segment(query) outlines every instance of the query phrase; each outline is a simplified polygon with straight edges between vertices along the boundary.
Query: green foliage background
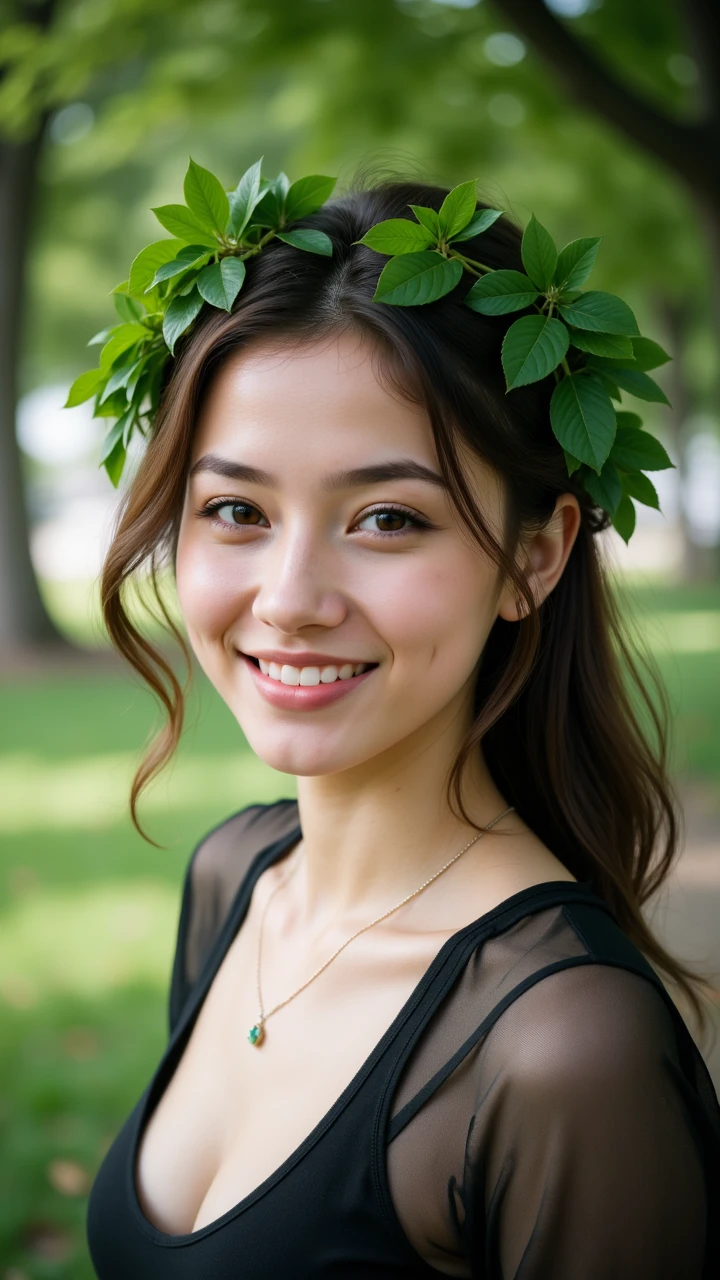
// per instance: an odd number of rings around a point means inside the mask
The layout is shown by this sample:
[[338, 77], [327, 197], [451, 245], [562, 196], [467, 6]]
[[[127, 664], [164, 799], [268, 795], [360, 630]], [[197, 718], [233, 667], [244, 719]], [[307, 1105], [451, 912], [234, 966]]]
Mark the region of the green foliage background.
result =
[[[22, 139], [46, 117], [25, 318], [23, 389], [72, 380], [88, 365], [87, 337], [114, 321], [110, 293], [139, 249], [158, 235], [151, 208], [178, 200], [189, 153], [229, 184], [262, 153], [267, 172], [339, 174], [339, 190], [359, 172], [413, 174], [452, 185], [480, 174], [479, 190], [489, 204], [511, 211], [524, 226], [532, 210], [561, 245], [579, 236], [605, 236], [593, 285], [628, 299], [643, 331], [667, 345], [663, 317], [669, 302], [688, 308], [683, 355], [694, 408], [716, 412], [718, 361], [710, 316], [712, 281], [703, 226], [686, 189], [609, 127], [570, 104], [535, 55], [515, 43], [491, 1], [395, 0], [58, 0], [49, 34], [29, 30], [22, 0], [7, 0], [0, 26], [0, 133]], [[153, 1070], [164, 1041], [166, 992], [182, 874], [195, 839], [246, 802], [292, 793], [292, 780], [273, 775], [250, 756], [227, 709], [206, 689], [197, 705], [174, 773], [154, 789], [146, 808], [153, 835], [169, 847], [159, 851], [141, 843], [124, 813], [127, 780], [154, 715], [148, 698], [117, 672], [101, 670], [68, 676], [7, 677], [0, 691], [1, 866], [0, 897], [0, 1276], [4, 1280], [91, 1280], [83, 1233], [86, 1183]], [[720, 598], [715, 586], [696, 593], [662, 587], [645, 599], [646, 621], [676, 708], [676, 770], [680, 776], [716, 779], [720, 757]], [[698, 106], [680, 6], [669, 0], [597, 0], [571, 26], [591, 42], [625, 79], [658, 102], [692, 118]], [[52, 605], [68, 631], [87, 641], [87, 614], [62, 591]], [[667, 410], [650, 404], [644, 418], [649, 429], [667, 441]]]

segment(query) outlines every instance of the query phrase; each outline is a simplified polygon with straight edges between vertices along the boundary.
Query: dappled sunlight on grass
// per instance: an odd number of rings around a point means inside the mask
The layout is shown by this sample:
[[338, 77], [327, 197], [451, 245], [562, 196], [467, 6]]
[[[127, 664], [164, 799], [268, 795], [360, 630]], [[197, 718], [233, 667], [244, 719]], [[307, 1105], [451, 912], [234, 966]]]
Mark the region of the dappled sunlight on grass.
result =
[[[0, 833], [8, 834], [69, 828], [86, 830], [109, 827], [125, 818], [131, 779], [139, 760], [138, 753], [125, 752], [74, 758], [60, 762], [26, 752], [0, 754]], [[178, 760], [149, 787], [142, 800], [142, 813], [149, 816], [217, 804], [218, 814], [230, 813], [253, 801], [266, 802], [295, 793], [295, 780], [272, 771], [247, 749], [233, 754], [200, 755]]]
[[720, 610], [697, 610], [693, 611], [669, 611], [659, 613], [645, 623], [645, 637], [652, 650], [682, 654], [719, 652], [720, 648]]
[[178, 893], [165, 882], [117, 880], [70, 891], [29, 892], [0, 913], [0, 1001], [18, 1008], [29, 1007], [62, 993], [94, 998], [111, 988], [138, 983], [166, 990], [179, 909]]
[[[0, 686], [0, 1076], [0, 1280], [93, 1280], [83, 1235], [87, 1189], [107, 1147], [152, 1077], [167, 1036], [167, 999], [184, 871], [194, 845], [210, 828], [248, 804], [296, 794], [295, 778], [273, 772], [253, 755], [234, 717], [199, 673], [190, 699], [186, 732], [175, 760], [140, 799], [140, 817], [159, 849], [142, 841], [128, 817], [129, 783], [158, 715], [152, 699], [135, 683], [115, 672], [89, 668], [85, 676], [48, 674]], [[628, 606], [640, 633], [649, 643], [668, 688], [673, 709], [676, 771], [714, 785], [720, 765], [720, 587], [669, 589], [633, 588]], [[84, 587], [66, 601], [67, 614], [82, 612]]]

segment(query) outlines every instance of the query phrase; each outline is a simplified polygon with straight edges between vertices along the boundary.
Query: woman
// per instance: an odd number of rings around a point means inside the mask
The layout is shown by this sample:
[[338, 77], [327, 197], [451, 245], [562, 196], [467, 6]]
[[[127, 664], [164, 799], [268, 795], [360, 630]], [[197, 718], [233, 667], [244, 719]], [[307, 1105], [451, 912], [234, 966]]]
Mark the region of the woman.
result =
[[[195, 849], [186, 878], [172, 986], [170, 1042], [152, 1081], [106, 1157], [91, 1196], [88, 1237], [100, 1280], [229, 1277], [461, 1276], [559, 1280], [688, 1280], [717, 1274], [720, 1108], [701, 1056], [655, 969], [661, 969], [700, 1011], [691, 977], [646, 928], [640, 905], [669, 872], [678, 837], [663, 740], [654, 752], [635, 719], [617, 656], [621, 633], [593, 537], [608, 521], [573, 478], [547, 424], [549, 388], [543, 383], [505, 397], [498, 354], [507, 319], [476, 315], [451, 296], [416, 311], [372, 304], [382, 261], [358, 240], [378, 220], [406, 216], [410, 203], [438, 208], [446, 192], [417, 184], [387, 183], [334, 200], [303, 223], [332, 237], [332, 259], [278, 244], [255, 262], [234, 312], [204, 316], [179, 351], [153, 438], [135, 478], [103, 572], [107, 626], [123, 653], [167, 701], [171, 727], [138, 778], [133, 798], [179, 736], [180, 693], [162, 659], [132, 626], [122, 606], [122, 585], [135, 570], [170, 550], [185, 627], [196, 658], [264, 762], [298, 778], [298, 800], [251, 806], [220, 824]], [[504, 217], [483, 235], [484, 262], [519, 269], [519, 233]], [[650, 865], [663, 828], [663, 857]]]

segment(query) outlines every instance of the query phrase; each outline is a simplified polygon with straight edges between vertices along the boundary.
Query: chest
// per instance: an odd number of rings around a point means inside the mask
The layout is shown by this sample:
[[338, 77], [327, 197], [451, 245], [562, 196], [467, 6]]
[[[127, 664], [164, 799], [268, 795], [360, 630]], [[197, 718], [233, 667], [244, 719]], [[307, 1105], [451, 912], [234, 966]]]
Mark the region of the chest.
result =
[[[352, 1080], [407, 1001], [450, 933], [446, 931], [415, 936], [388, 930], [359, 938], [304, 990], [269, 1018], [263, 1043], [253, 1047], [246, 1038], [259, 1013], [256, 990], [257, 936], [250, 921], [235, 938], [216, 974], [162, 1096], [144, 1131], [135, 1172], [137, 1189], [145, 1215], [163, 1231], [177, 1235], [199, 1229], [223, 1215], [279, 1168], [321, 1121]], [[312, 958], [288, 960], [268, 948], [262, 971], [266, 1010], [290, 995], [315, 970]]]

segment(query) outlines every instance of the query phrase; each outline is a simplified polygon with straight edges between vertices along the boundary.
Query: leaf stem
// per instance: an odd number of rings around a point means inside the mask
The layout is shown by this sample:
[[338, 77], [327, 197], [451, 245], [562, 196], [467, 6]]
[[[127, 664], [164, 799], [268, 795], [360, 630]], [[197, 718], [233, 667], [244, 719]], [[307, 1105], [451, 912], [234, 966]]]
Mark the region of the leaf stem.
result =
[[239, 255], [241, 262], [249, 258], [257, 255], [268, 242], [274, 237], [276, 233], [275, 229], [271, 229], [258, 241], [257, 245], [251, 247]]
[[[493, 269], [486, 265], [475, 260], [472, 260], [454, 250], [451, 250], [450, 256], [460, 260], [466, 269], [479, 278], [484, 274], [492, 272]], [[475, 270], [476, 267], [480, 270]]]

